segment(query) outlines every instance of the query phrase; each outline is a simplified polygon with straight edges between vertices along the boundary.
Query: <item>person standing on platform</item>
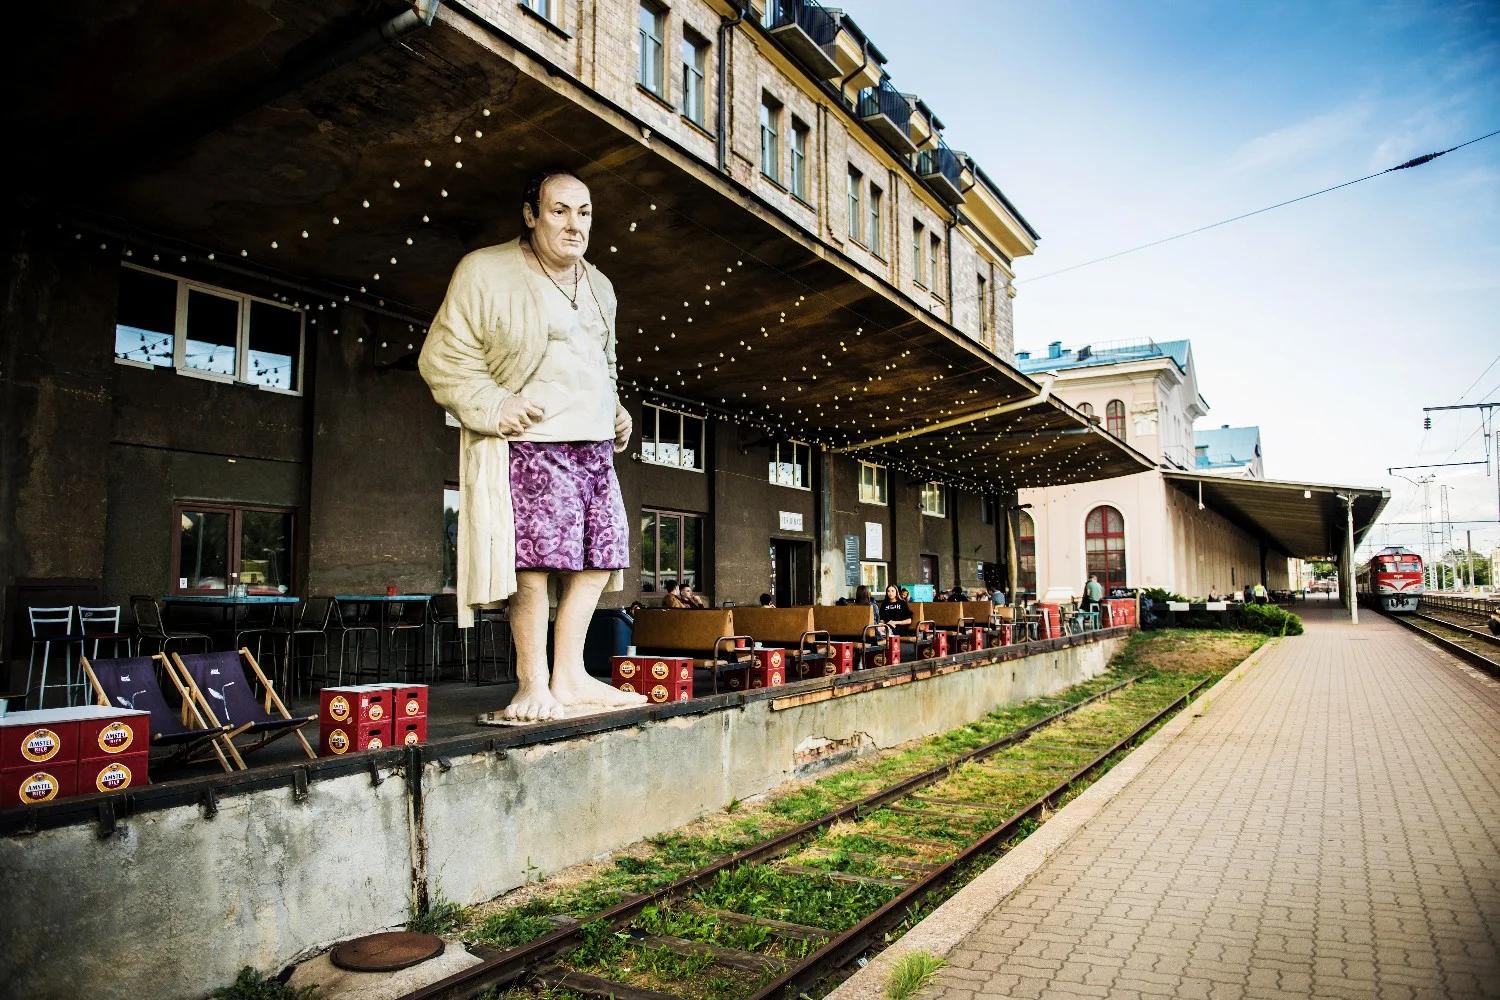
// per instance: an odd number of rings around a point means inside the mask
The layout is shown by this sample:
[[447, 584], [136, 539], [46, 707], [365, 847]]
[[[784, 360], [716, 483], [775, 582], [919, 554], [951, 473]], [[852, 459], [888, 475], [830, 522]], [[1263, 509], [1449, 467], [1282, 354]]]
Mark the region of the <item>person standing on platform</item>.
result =
[[1254, 585], [1253, 590], [1255, 603], [1259, 605], [1265, 605], [1267, 602], [1267, 589], [1263, 584], [1258, 582]]
[[[458, 529], [458, 626], [472, 627], [476, 610], [507, 603], [517, 651], [517, 692], [499, 715], [508, 722], [554, 720], [572, 711], [642, 705], [646, 700], [589, 677], [583, 665], [586, 630], [604, 589], [622, 590], [631, 535], [612, 456], [626, 449], [632, 435], [632, 419], [618, 400], [615, 323], [617, 301], [612, 284], [586, 258], [593, 217], [590, 190], [567, 170], [548, 170], [532, 178], [522, 195], [523, 236], [469, 253], [458, 263], [421, 351], [418, 367], [436, 402], [459, 422], [460, 523]], [[558, 583], [554, 662], [548, 665], [549, 585]]]

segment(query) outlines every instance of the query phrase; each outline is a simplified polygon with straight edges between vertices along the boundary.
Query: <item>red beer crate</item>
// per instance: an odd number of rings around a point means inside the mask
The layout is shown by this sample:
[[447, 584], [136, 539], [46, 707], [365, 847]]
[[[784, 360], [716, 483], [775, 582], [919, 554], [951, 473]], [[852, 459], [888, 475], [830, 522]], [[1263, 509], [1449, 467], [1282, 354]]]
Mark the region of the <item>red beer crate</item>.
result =
[[397, 718], [394, 723], [394, 738], [393, 745], [404, 746], [412, 746], [427, 742], [427, 719], [424, 715], [412, 718]]
[[[101, 712], [110, 714], [83, 718], [78, 722], [78, 736], [79, 758], [86, 761], [111, 759], [141, 753], [149, 753], [150, 743], [149, 712], [94, 706]], [[79, 782], [80, 794], [89, 794], [89, 782], [80, 774]], [[126, 784], [144, 784], [144, 768], [140, 768], [141, 778]]]
[[385, 749], [393, 744], [393, 726], [390, 718], [383, 718], [379, 721], [351, 722], [340, 724], [324, 722], [320, 728], [320, 755], [335, 756], [353, 752]]
[[949, 634], [943, 631], [935, 630], [929, 630], [918, 635], [915, 646], [918, 658], [923, 660], [941, 657], [949, 655]]
[[828, 673], [839, 674], [852, 672], [855, 667], [855, 643], [848, 641], [837, 641], [829, 643], [829, 658], [828, 662], [830, 666]]
[[901, 663], [901, 638], [893, 634], [881, 640], [881, 648], [866, 651], [864, 655], [864, 662], [863, 667], [867, 669]]
[[56, 764], [0, 770], [0, 808], [39, 804], [75, 795], [78, 766], [77, 761], [67, 761]]
[[612, 656], [612, 685], [620, 690], [645, 695], [650, 703], [661, 704], [669, 702], [690, 700], [693, 695], [693, 659], [684, 657], [646, 656]]
[[70, 770], [79, 757], [79, 709], [59, 708], [33, 711], [15, 712], [0, 718], [0, 769], [44, 770], [49, 767]]
[[388, 722], [392, 717], [392, 708], [394, 701], [394, 687], [387, 685], [359, 685], [353, 686], [323, 688], [321, 692], [319, 718], [321, 728], [336, 726], [349, 730], [358, 724]]
[[723, 672], [724, 682], [730, 690], [748, 690], [765, 687], [780, 686], [786, 683], [784, 650], [777, 648], [756, 648], [752, 650], [755, 662], [745, 666], [727, 669]]
[[1043, 617], [1043, 621], [1039, 629], [1038, 637], [1042, 639], [1058, 638], [1062, 635], [1061, 616], [1061, 607], [1057, 605], [1037, 603], [1036, 609]]
[[403, 684], [394, 683], [384, 685], [391, 690], [393, 699], [391, 709], [393, 719], [398, 721], [406, 719], [426, 718], [428, 713], [428, 686], [424, 684]]
[[80, 761], [77, 772], [77, 794], [92, 794], [98, 792], [116, 792], [148, 784], [149, 750], [123, 754], [113, 757], [97, 757]]
[[968, 640], [968, 648], [972, 650], [982, 650], [988, 647], [988, 636], [986, 628], [978, 626], [972, 626], [964, 629]]

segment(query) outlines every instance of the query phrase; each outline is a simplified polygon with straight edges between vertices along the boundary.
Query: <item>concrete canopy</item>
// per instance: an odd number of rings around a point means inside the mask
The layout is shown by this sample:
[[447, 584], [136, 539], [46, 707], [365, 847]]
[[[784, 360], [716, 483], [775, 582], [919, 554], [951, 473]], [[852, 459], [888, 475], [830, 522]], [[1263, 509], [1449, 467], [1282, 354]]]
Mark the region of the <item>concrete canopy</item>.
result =
[[1305, 559], [1337, 559], [1346, 546], [1347, 526], [1345, 504], [1341, 496], [1353, 496], [1353, 522], [1356, 547], [1376, 521], [1390, 497], [1384, 488], [1346, 486], [1167, 472], [1163, 474], [1172, 485], [1217, 512], [1266, 543], [1288, 555]]
[[[340, 0], [225, 0], [208, 16], [188, 0], [97, 2], [43, 7], [10, 69], [38, 99], [11, 103], [4, 116], [32, 157], [33, 193], [64, 218], [133, 246], [253, 269], [303, 289], [300, 301], [329, 308], [315, 335], [329, 335], [337, 305], [346, 301], [407, 316], [416, 343], [462, 253], [516, 236], [524, 180], [541, 167], [566, 166], [590, 185], [596, 210], [590, 257], [611, 277], [619, 297], [619, 355], [624, 385], [757, 424], [770, 434], [839, 447], [1037, 396], [1040, 386], [830, 247], [704, 160], [646, 131], [630, 115], [456, 4], [440, 7], [433, 22], [390, 40], [380, 28], [408, 8]], [[1108, 478], [1149, 468], [1145, 457], [1094, 430], [1068, 405], [1048, 398], [941, 438], [919, 437], [869, 454], [956, 484], [990, 490]], [[405, 342], [372, 350], [376, 365], [403, 367], [415, 362]]]

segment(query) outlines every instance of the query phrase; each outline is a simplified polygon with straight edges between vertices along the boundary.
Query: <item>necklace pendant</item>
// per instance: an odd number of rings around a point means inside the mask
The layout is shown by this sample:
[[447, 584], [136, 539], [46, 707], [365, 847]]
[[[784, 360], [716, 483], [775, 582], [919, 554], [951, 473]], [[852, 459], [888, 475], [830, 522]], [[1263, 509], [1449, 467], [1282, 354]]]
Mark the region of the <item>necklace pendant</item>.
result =
[[577, 311], [579, 307], [576, 301], [574, 301], [571, 303], [573, 310]]

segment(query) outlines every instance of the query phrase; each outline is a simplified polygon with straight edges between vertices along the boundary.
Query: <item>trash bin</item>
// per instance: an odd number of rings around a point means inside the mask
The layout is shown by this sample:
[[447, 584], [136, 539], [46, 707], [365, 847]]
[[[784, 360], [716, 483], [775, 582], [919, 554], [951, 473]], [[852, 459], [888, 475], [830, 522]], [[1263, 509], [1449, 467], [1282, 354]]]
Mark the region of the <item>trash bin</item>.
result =
[[612, 657], [626, 655], [632, 639], [633, 618], [623, 609], [597, 609], [592, 617], [585, 641], [584, 656], [586, 670], [591, 675], [607, 679], [611, 677]]

